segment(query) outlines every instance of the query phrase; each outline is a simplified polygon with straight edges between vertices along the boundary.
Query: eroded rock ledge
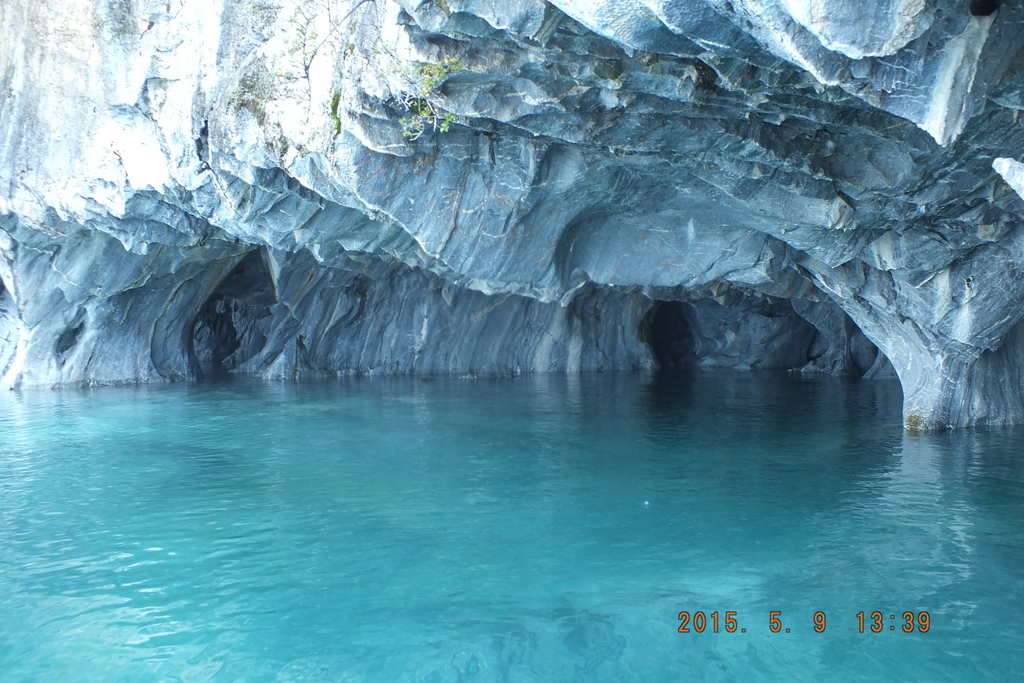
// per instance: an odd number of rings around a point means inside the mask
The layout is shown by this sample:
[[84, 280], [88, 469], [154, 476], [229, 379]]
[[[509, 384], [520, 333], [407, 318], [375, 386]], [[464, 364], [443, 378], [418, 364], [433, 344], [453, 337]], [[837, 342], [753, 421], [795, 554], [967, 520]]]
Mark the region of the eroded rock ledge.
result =
[[1024, 108], [1024, 12], [997, 0], [890, 0], [877, 2], [758, 0], [304, 0], [72, 0], [61, 4], [6, 0], [0, 13], [0, 375], [7, 387], [195, 378], [211, 365], [273, 377], [354, 373], [506, 373], [701, 365], [778, 368], [901, 379], [908, 429], [1024, 422], [1024, 247], [1020, 110]]

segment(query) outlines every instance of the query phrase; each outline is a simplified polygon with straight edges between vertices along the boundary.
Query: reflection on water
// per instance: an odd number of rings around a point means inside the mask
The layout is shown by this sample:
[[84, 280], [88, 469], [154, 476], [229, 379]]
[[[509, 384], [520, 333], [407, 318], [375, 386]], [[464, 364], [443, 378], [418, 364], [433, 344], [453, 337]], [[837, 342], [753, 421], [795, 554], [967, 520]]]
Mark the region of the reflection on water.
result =
[[[1024, 670], [1021, 625], [1024, 621], [1024, 475], [1019, 446], [1024, 429], [995, 429], [903, 436], [897, 384], [771, 374], [703, 374], [536, 376], [507, 380], [360, 380], [292, 384], [238, 380], [208, 384], [11, 393], [0, 397], [0, 675], [3, 680], [647, 681], [692, 680], [960, 680], [977, 673], [1008, 681]], [[682, 611], [720, 614], [720, 633], [677, 633]], [[902, 633], [903, 612], [930, 612], [930, 631]], [[881, 612], [884, 631], [859, 633], [857, 612]], [[769, 631], [769, 615], [776, 610], [789, 633]], [[811, 629], [817, 610], [828, 615], [824, 634]], [[736, 612], [737, 633], [724, 632], [725, 612]]]

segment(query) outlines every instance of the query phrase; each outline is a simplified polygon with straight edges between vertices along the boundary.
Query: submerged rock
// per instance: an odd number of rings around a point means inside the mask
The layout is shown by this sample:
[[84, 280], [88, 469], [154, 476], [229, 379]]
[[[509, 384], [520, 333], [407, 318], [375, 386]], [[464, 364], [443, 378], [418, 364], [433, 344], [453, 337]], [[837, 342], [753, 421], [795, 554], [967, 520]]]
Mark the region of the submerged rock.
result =
[[8, 387], [195, 378], [211, 365], [273, 377], [358, 373], [507, 373], [672, 366], [766, 367], [900, 379], [909, 429], [1024, 422], [1024, 261], [1022, 140], [1024, 13], [1012, 2], [951, 0], [895, 0], [880, 2], [757, 0], [309, 0], [65, 2], [5, 1], [0, 10], [0, 375]]

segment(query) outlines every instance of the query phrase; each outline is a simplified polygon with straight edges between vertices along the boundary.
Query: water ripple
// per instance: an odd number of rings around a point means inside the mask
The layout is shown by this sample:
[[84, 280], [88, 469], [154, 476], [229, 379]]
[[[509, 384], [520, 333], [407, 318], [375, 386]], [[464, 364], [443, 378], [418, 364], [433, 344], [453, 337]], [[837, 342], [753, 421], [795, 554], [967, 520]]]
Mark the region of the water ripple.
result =
[[[807, 378], [707, 374], [683, 379], [615, 375], [462, 382], [355, 381], [300, 384], [235, 383], [10, 394], [0, 397], [0, 674], [2, 680], [123, 681], [512, 681], [826, 680], [843, 670], [842, 680], [958, 680], [981, 673], [1005, 681], [1023, 671], [1024, 567], [1024, 468], [1018, 455], [1021, 429], [904, 437], [900, 428], [898, 386]], [[934, 626], [929, 633], [859, 633], [855, 614], [929, 610]], [[679, 612], [735, 612], [748, 633], [677, 633]], [[787, 635], [770, 633], [767, 614], [778, 609], [793, 631]], [[813, 633], [811, 616], [820, 609], [828, 614], [827, 633]]]

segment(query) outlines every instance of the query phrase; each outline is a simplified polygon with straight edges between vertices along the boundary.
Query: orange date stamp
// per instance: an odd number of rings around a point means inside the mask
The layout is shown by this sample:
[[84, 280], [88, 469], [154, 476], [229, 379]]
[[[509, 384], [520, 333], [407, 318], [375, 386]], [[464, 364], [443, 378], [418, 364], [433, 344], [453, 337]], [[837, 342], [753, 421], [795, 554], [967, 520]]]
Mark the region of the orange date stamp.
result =
[[[862, 611], [853, 616], [850, 623], [855, 619], [860, 633], [868, 632], [899, 631], [908, 633], [916, 631], [922, 633], [928, 632], [931, 627], [930, 613], [926, 611], [915, 612], [911, 611], [887, 613], [876, 611], [868, 613]], [[681, 611], [678, 616], [679, 625], [677, 629], [679, 633], [701, 633], [708, 632], [747, 633], [747, 626], [741, 626], [737, 611], [714, 612], [696, 611]], [[770, 611], [768, 615], [767, 628], [772, 633], [791, 633], [792, 629], [783, 625], [782, 611]], [[809, 623], [802, 622], [804, 628], [809, 628], [818, 633], [826, 632], [828, 619], [824, 611], [815, 611]], [[758, 630], [751, 621], [751, 630]], [[802, 628], [794, 626], [798, 631]]]

